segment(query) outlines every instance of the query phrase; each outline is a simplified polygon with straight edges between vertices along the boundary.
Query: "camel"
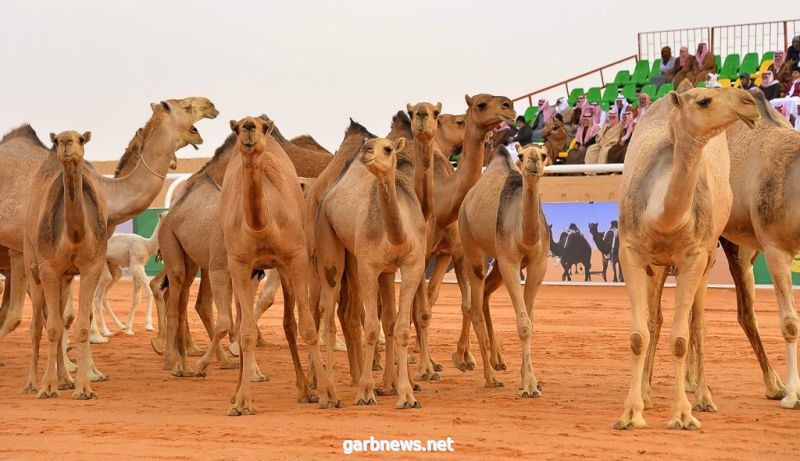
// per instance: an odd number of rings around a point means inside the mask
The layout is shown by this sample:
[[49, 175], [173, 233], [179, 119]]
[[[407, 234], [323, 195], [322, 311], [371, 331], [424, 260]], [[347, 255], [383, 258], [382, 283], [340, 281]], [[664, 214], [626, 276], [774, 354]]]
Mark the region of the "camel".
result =
[[[429, 255], [437, 257], [431, 279], [432, 287], [428, 290], [430, 306], [434, 304], [438, 294], [438, 287], [449, 263], [448, 256], [452, 258], [462, 297], [462, 328], [456, 350], [451, 356], [455, 367], [462, 371], [475, 368], [475, 359], [469, 351], [470, 306], [468, 280], [457, 223], [459, 209], [467, 193], [480, 177], [484, 161], [485, 141], [486, 135], [502, 122], [513, 123], [516, 114], [508, 97], [479, 94], [474, 96], [465, 95], [468, 110], [463, 119], [463, 136], [462, 151], [458, 170], [454, 170], [446, 156], [439, 154], [434, 155], [434, 219], [435, 227]], [[421, 359], [417, 378], [435, 378], [441, 368], [430, 361], [426, 363]], [[461, 116], [455, 116], [446, 122], [455, 124], [455, 130], [450, 130], [445, 133], [458, 133], [461, 122]], [[451, 144], [443, 149], [451, 149], [457, 146]]]
[[[145, 331], [153, 331], [152, 314], [153, 298], [145, 268], [146, 261], [158, 251], [158, 231], [162, 221], [167, 212], [163, 212], [158, 215], [157, 223], [150, 238], [146, 238], [136, 234], [115, 234], [108, 241], [106, 261], [110, 271], [111, 278], [99, 278], [97, 291], [94, 296], [94, 310], [101, 328], [103, 336], [111, 336], [103, 316], [103, 308], [105, 307], [116, 326], [124, 331], [125, 335], [134, 335], [133, 324], [136, 309], [139, 303], [142, 289], [146, 292], [147, 306], [145, 317]], [[133, 276], [133, 288], [132, 301], [127, 323], [123, 325], [108, 304], [107, 294], [111, 287], [121, 276], [123, 267], [129, 268]]]
[[331, 154], [317, 149], [309, 149], [298, 145], [286, 139], [276, 127], [272, 131], [271, 136], [286, 152], [295, 168], [298, 177], [313, 178], [317, 178], [334, 157]]
[[[660, 309], [660, 297], [668, 266], [674, 266], [678, 270], [674, 320], [669, 340], [675, 372], [675, 390], [670, 418], [666, 427], [673, 429], [699, 429], [702, 425], [692, 414], [693, 408], [685, 394], [685, 375], [690, 313], [697, 332], [697, 353], [703, 355], [704, 327], [703, 313], [708, 272], [713, 263], [717, 239], [723, 231], [731, 210], [732, 196], [729, 180], [729, 155], [724, 130], [740, 119], [752, 128], [759, 116], [753, 97], [739, 89], [698, 89], [679, 93], [674, 92], [654, 103], [639, 123], [628, 150], [622, 179], [620, 208], [620, 261], [624, 271], [633, 315], [630, 343], [633, 356], [633, 372], [624, 412], [614, 426], [618, 429], [641, 428], [647, 426], [642, 413], [646, 405], [651, 406], [649, 377], [645, 377], [645, 351], [658, 340], [655, 317]], [[716, 410], [701, 367], [698, 377], [694, 408], [700, 411]]]
[[[499, 387], [503, 385], [494, 375], [494, 370], [489, 358], [489, 340], [482, 309], [488, 307], [488, 303], [484, 304], [485, 264], [487, 255], [496, 259], [494, 284], [499, 286], [499, 280], [504, 280], [517, 317], [517, 330], [522, 344], [523, 356], [521, 371], [522, 379], [519, 395], [524, 398], [541, 397], [541, 387], [533, 372], [530, 344], [533, 303], [546, 271], [549, 242], [549, 229], [540, 205], [539, 181], [543, 174], [547, 152], [540, 148], [532, 145], [520, 149], [521, 172], [510, 162], [509, 155], [504, 146], [500, 146], [485, 172], [466, 196], [460, 210], [458, 223], [463, 244], [465, 260], [469, 268], [469, 281], [471, 293], [471, 320], [477, 335], [483, 364], [486, 387]], [[518, 271], [524, 266], [528, 272], [523, 291]]]
[[[25, 391], [36, 392], [35, 384], [42, 326], [46, 324], [49, 345], [47, 366], [37, 393], [37, 398], [59, 397], [59, 389], [74, 388], [73, 398], [82, 399], [98, 398], [90, 386], [89, 329], [91, 302], [102, 267], [105, 263], [107, 214], [104, 196], [96, 178], [83, 163], [84, 147], [91, 137], [91, 132], [66, 131], [59, 134], [51, 133], [50, 137], [53, 143], [52, 154], [46, 159], [33, 177], [30, 194], [43, 200], [27, 200], [24, 237], [24, 259], [34, 311], [31, 329], [33, 348], [31, 367]], [[79, 353], [77, 374], [74, 382], [63, 367], [62, 350], [64, 327], [62, 316], [69, 285], [75, 275], [81, 276], [77, 330], [77, 342]]]
[[[331, 187], [323, 201], [315, 221], [316, 250], [315, 266], [321, 283], [320, 304], [329, 344], [333, 344], [333, 313], [345, 262], [345, 250], [356, 256], [358, 288], [365, 307], [366, 353], [363, 363], [371, 363], [379, 334], [378, 297], [383, 304], [383, 324], [387, 332], [387, 381], [398, 393], [397, 408], [418, 408], [422, 405], [415, 398], [409, 375], [407, 350], [413, 297], [423, 279], [427, 242], [426, 222], [414, 188], [412, 165], [397, 157], [405, 146], [405, 139], [376, 138], [365, 141], [359, 153], [358, 161], [351, 164], [337, 183]], [[372, 369], [363, 366], [355, 401], [357, 405], [376, 404]], [[399, 305], [395, 319], [394, 292], [394, 275], [399, 268], [402, 276]], [[327, 366], [333, 369], [333, 354], [329, 347]], [[396, 378], [393, 363], [396, 346], [398, 371]], [[369, 200], [353, 201], [352, 196], [369, 198]], [[389, 342], [390, 335], [396, 344]]]
[[619, 234], [612, 222], [612, 228], [604, 233], [598, 230], [598, 223], [589, 223], [589, 229], [596, 246], [601, 253], [603, 260], [602, 276], [604, 282], [607, 282], [607, 269], [610, 262], [613, 272], [613, 282], [623, 282], [622, 272], [619, 266]]
[[325, 148], [318, 143], [313, 137], [307, 134], [294, 137], [288, 141], [298, 147], [317, 152], [326, 154], [332, 156], [333, 154]]
[[[781, 408], [800, 409], [800, 382], [797, 365], [797, 341], [799, 324], [792, 289], [791, 266], [793, 255], [800, 253], [800, 241], [797, 237], [799, 229], [793, 214], [792, 197], [799, 195], [793, 186], [798, 168], [797, 155], [800, 136], [770, 104], [759, 91], [752, 91], [761, 119], [752, 130], [744, 123], [737, 122], [726, 131], [731, 160], [730, 183], [733, 193], [733, 202], [730, 216], [720, 239], [736, 286], [738, 319], [750, 342], [761, 368], [767, 398], [781, 401]], [[758, 251], [763, 251], [775, 288], [780, 310], [780, 328], [787, 347], [787, 381], [785, 387], [770, 364], [762, 343], [754, 310], [754, 280], [752, 268]], [[702, 361], [702, 356], [696, 358], [690, 355], [689, 380], [692, 385]]]
[[[162, 101], [151, 105], [153, 113], [142, 131], [142, 151], [127, 151], [120, 161], [117, 178], [109, 179], [90, 170], [107, 200], [108, 220], [107, 230], [109, 238], [117, 225], [130, 219], [146, 209], [162, 188], [166, 173], [177, 149], [182, 144], [193, 124], [204, 118], [214, 118], [218, 113], [212, 102], [203, 97], [192, 97], [183, 99]], [[0, 341], [21, 322], [22, 307], [27, 285], [22, 259], [24, 219], [27, 195], [38, 167], [49, 154], [48, 149], [43, 145], [30, 125], [23, 125], [5, 135], [0, 142], [0, 212], [3, 218], [0, 222], [0, 253], [4, 248], [9, 250], [10, 276], [7, 288], [10, 292], [8, 304], [0, 309], [0, 319], [5, 320], [0, 327]]]
[[[239, 121], [231, 121], [231, 128], [237, 135], [236, 147], [237, 153], [231, 159], [225, 174], [219, 204], [219, 219], [222, 229], [212, 229], [212, 240], [221, 241], [225, 244], [212, 247], [210, 272], [214, 295], [220, 312], [213, 341], [218, 341], [232, 326], [226, 305], [230, 305], [230, 285], [241, 313], [238, 337], [241, 349], [239, 383], [229, 415], [234, 416], [255, 414], [255, 409], [250, 381], [250, 376], [260, 374], [254, 353], [257, 336], [257, 328], [253, 314], [254, 292], [251, 278], [254, 270], [276, 267], [280, 274], [285, 303], [291, 313], [296, 300], [299, 314], [300, 332], [309, 350], [312, 365], [316, 373], [319, 403], [322, 408], [341, 407], [341, 402], [337, 395], [334, 382], [323, 369], [314, 321], [309, 308], [308, 295], [309, 254], [304, 235], [302, 210], [303, 194], [292, 163], [280, 145], [269, 136], [273, 126], [271, 122], [257, 117], [246, 117]], [[301, 369], [296, 366], [298, 391], [302, 400], [313, 400]], [[290, 341], [294, 359], [297, 355], [296, 345]], [[168, 316], [168, 322], [174, 324], [173, 316]], [[285, 238], [288, 234], [301, 238]]]
[[552, 226], [550, 226], [550, 250], [553, 255], [559, 258], [560, 263], [563, 268], [562, 281], [572, 281], [571, 273], [571, 268], [579, 264], [583, 265], [585, 281], [591, 281], [591, 247], [585, 237], [581, 234], [576, 225], [572, 223], [569, 230], [561, 233], [558, 243], [554, 241], [552, 235]]

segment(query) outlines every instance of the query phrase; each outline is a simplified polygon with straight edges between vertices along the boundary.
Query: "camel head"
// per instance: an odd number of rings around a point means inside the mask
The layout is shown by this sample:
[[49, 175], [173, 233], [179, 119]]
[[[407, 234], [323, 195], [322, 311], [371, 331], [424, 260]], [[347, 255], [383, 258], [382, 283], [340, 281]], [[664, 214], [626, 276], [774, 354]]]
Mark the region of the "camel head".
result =
[[167, 100], [172, 104], [183, 109], [193, 117], [192, 124], [205, 118], [214, 119], [219, 113], [214, 104], [208, 98], [202, 97], [187, 97], [189, 98]]
[[85, 132], [81, 134], [75, 131], [67, 131], [57, 134], [51, 132], [50, 137], [53, 144], [53, 149], [59, 161], [65, 165], [78, 165], [83, 161], [84, 153], [84, 146], [91, 138], [91, 132]]
[[239, 121], [231, 120], [230, 125], [237, 137], [237, 144], [238, 150], [242, 153], [245, 166], [252, 166], [255, 159], [266, 152], [267, 139], [274, 128], [274, 123], [270, 120], [266, 120], [260, 117], [245, 117]]
[[466, 94], [465, 99], [468, 106], [466, 117], [467, 123], [476, 126], [483, 132], [488, 132], [504, 121], [513, 126], [516, 115], [512, 102], [509, 98], [502, 96], [496, 96], [488, 94], [479, 94], [471, 97]]
[[401, 151], [405, 145], [405, 138], [400, 137], [394, 142], [386, 138], [375, 138], [365, 140], [359, 153], [359, 157], [361, 161], [370, 172], [377, 177], [380, 182], [384, 182], [394, 168], [396, 168], [397, 160], [397, 153]]
[[[193, 124], [188, 131], [183, 136], [179, 144], [178, 150], [187, 145], [191, 145], [196, 150], [200, 150], [197, 146], [203, 143], [203, 140], [199, 132]], [[173, 170], [177, 169], [178, 161], [176, 153], [177, 149], [173, 154], [171, 159], [169, 168]]]
[[752, 129], [760, 116], [754, 98], [746, 91], [740, 89], [730, 88], [714, 89], [696, 88], [681, 93], [669, 92], [669, 100], [673, 108], [672, 117], [673, 123], [678, 119], [681, 127], [695, 139], [708, 139], [719, 134], [736, 121], [741, 120]]
[[411, 123], [412, 132], [414, 137], [424, 142], [430, 142], [435, 137], [438, 126], [438, 120], [441, 113], [442, 106], [441, 102], [434, 105], [425, 102], [421, 102], [413, 106], [409, 104], [406, 105], [407, 110]]
[[517, 147], [519, 159], [519, 167], [526, 181], [531, 182], [535, 182], [544, 175], [544, 162], [548, 157], [545, 150], [535, 145], [532, 144], [525, 147]]
[[[466, 115], [461, 115], [441, 114], [438, 119], [438, 123], [437, 136], [447, 145], [454, 146], [458, 148], [463, 145], [465, 133], [466, 119]], [[452, 154], [451, 152], [445, 152], [444, 154], [448, 156]]]

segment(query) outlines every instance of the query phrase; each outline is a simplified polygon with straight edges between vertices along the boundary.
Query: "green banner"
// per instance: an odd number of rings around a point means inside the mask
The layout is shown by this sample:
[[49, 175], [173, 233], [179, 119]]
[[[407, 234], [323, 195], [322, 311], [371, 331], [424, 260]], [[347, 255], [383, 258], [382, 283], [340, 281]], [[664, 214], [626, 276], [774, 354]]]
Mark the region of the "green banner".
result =
[[[772, 284], [772, 279], [767, 267], [763, 252], [758, 255], [753, 269], [755, 281], [756, 284]], [[800, 256], [795, 256], [792, 265], [792, 285], [800, 285]]]

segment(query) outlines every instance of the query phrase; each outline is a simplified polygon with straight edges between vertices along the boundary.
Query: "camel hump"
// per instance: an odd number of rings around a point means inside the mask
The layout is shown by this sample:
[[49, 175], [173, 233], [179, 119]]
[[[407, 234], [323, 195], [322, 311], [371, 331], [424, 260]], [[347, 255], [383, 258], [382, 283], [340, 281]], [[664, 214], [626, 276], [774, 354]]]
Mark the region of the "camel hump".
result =
[[26, 123], [14, 129], [13, 129], [4, 135], [2, 139], [0, 139], [0, 144], [15, 139], [25, 139], [37, 146], [47, 149], [47, 148], [41, 141], [35, 131], [30, 124]]

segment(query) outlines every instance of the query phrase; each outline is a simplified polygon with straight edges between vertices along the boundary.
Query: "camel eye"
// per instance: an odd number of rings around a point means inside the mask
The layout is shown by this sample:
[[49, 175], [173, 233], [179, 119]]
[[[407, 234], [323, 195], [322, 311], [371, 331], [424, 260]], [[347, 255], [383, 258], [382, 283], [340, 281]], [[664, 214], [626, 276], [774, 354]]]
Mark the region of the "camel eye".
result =
[[478, 109], [482, 111], [486, 109], [487, 104], [483, 102], [477, 104]]
[[440, 114], [438, 111], [435, 111], [433, 114], [434, 118], [438, 118]]
[[459, 126], [463, 126], [465, 122], [461, 120], [460, 120], [455, 123]]
[[384, 150], [385, 154], [389, 155], [392, 151], [392, 148], [388, 146], [383, 148], [385, 149]]
[[698, 100], [698, 105], [699, 105], [704, 108], [707, 108], [710, 104], [712, 100], [709, 98], [704, 98], [699, 101]]
[[518, 157], [519, 160], [522, 161], [524, 160], [524, 158], [523, 154], [519, 154]]

